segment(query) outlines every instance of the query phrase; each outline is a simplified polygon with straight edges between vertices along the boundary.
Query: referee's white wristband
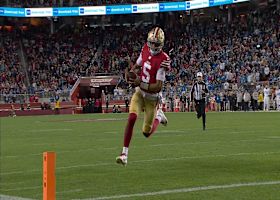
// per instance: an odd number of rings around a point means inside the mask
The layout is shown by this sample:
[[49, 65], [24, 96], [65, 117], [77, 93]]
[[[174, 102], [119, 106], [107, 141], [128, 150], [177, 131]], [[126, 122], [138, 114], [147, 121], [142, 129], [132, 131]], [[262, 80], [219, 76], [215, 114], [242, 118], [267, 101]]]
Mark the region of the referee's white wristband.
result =
[[149, 84], [147, 83], [141, 82], [140, 84], [140, 88], [145, 90], [149, 90]]

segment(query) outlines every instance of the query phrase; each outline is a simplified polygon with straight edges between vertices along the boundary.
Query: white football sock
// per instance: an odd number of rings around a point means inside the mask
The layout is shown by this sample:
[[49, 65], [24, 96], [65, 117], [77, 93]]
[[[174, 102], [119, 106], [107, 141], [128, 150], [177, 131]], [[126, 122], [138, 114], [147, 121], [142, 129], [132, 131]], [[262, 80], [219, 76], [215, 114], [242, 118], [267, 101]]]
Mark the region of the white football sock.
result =
[[157, 115], [156, 118], [157, 119], [158, 119], [160, 123], [162, 118], [160, 115]]
[[128, 147], [123, 147], [122, 154], [125, 154], [127, 157], [128, 153]]

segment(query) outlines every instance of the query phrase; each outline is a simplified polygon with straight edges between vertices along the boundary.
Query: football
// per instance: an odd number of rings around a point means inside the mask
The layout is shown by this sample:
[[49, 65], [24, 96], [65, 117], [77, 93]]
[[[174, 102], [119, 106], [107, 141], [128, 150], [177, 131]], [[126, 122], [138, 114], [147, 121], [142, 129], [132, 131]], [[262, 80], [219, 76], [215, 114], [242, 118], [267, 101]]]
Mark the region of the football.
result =
[[137, 74], [135, 72], [131, 71], [130, 70], [127, 74], [127, 80], [129, 81], [133, 81], [137, 78]]

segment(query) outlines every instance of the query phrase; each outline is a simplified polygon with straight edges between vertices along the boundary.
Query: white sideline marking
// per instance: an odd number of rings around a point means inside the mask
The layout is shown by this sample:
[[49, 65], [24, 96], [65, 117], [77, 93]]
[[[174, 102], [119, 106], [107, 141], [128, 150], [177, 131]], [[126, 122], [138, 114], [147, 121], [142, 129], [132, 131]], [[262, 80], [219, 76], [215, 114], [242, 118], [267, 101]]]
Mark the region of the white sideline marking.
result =
[[[220, 157], [240, 156], [253, 155], [263, 155], [276, 154], [280, 154], [280, 151], [276, 152], [258, 152], [252, 153], [252, 152], [244, 153], [228, 154], [212, 155], [192, 156], [176, 157], [170, 158], [166, 158], [150, 159], [144, 160], [132, 161], [129, 163], [143, 163], [147, 162], [164, 161], [176, 160], [191, 159], [209, 158]], [[76, 168], [85, 167], [105, 166], [111, 165], [115, 165], [115, 162], [114, 161], [107, 163], [103, 162], [92, 164], [77, 165], [67, 166], [58, 167], [55, 169], [59, 170]], [[41, 170], [37, 169], [32, 169], [34, 170], [18, 171], [4, 172], [0, 173], [0, 175], [20, 174], [30, 172], [41, 172]]]
[[201, 191], [213, 190], [222, 189], [234, 188], [243, 187], [257, 186], [272, 185], [276, 185], [280, 184], [280, 181], [268, 181], [266, 182], [254, 182], [244, 183], [240, 183], [225, 185], [215, 185], [196, 187], [188, 188], [184, 188], [168, 190], [164, 190], [153, 192], [140, 193], [121, 195], [107, 196], [103, 197], [99, 197], [84, 199], [80, 199], [83, 200], [102, 200], [119, 199], [135, 197], [155, 196], [162, 195], [170, 194], [185, 193]]
[[31, 200], [33, 199], [26, 198], [16, 197], [14, 196], [0, 195], [0, 199], [3, 200]]

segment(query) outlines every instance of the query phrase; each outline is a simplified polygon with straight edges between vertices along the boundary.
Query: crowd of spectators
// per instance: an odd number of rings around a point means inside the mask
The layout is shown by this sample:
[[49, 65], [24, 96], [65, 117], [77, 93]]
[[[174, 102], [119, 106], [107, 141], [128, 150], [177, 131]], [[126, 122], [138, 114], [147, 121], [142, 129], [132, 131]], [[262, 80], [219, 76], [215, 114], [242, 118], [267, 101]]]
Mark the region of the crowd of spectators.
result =
[[95, 73], [101, 71], [100, 65], [95, 58], [98, 57], [97, 47], [98, 40], [97, 33], [83, 32], [67, 29], [57, 34], [49, 35], [47, 33], [33, 34], [35, 32], [25, 33], [23, 37], [23, 46], [24, 46], [28, 64], [28, 69], [27, 69], [30, 79], [32, 94], [36, 91], [46, 92], [56, 90], [63, 91], [71, 89], [78, 77], [83, 76], [91, 76]]
[[26, 83], [26, 78], [20, 59], [18, 51], [19, 48], [18, 43], [19, 45], [17, 38], [16, 40], [16, 35], [12, 35], [14, 34], [8, 36], [3, 30], [0, 34], [0, 90], [0, 94], [3, 98], [5, 102], [10, 102], [15, 100], [17, 94], [21, 94], [26, 91], [27, 88]]
[[[275, 10], [256, 14], [252, 12], [245, 17], [234, 18], [232, 23], [226, 23], [221, 20], [202, 22], [196, 22], [193, 26], [189, 23], [183, 26], [175, 24], [172, 28], [164, 27], [166, 38], [165, 51], [171, 51], [172, 69], [166, 74], [167, 82], [164, 88], [164, 96], [167, 98], [179, 96], [183, 93], [187, 93], [189, 88], [195, 79], [195, 75], [198, 71], [202, 71], [206, 82], [212, 95], [216, 96], [221, 92], [226, 93], [232, 90], [247, 89], [254, 90], [260, 81], [266, 81], [273, 83], [280, 81], [280, 20], [279, 11]], [[71, 27], [65, 28], [51, 35], [45, 30], [31, 29], [21, 34], [23, 47], [27, 62], [27, 72], [31, 86], [27, 87], [18, 53], [17, 40], [3, 33], [0, 58], [1, 76], [1, 94], [7, 94], [11, 95], [21, 93], [35, 94], [35, 92], [64, 91], [70, 90], [79, 76], [92, 76], [101, 73], [108, 73], [123, 74], [124, 69], [134, 64], [146, 39], [146, 35], [150, 27], [141, 26], [137, 28], [117, 27], [112, 27], [98, 28], [75, 28]]]
[[[52, 0], [10, 0], [6, 1], [6, 0], [2, 2], [5, 3], [3, 2], [7, 3], [3, 6], [16, 7], [21, 7], [25, 8], [36, 7], [48, 7], [57, 6], [59, 5], [54, 3], [56, 2]], [[64, 6], [63, 3], [62, 6]]]
[[279, 69], [280, 65], [280, 21], [279, 13], [264, 14], [258, 18], [252, 15], [244, 22], [237, 18], [233, 23], [227, 27], [225, 23], [215, 23], [190, 27], [186, 27], [187, 31], [182, 32], [178, 40], [174, 40], [174, 54], [172, 63], [173, 67], [171, 71], [167, 74], [167, 79], [171, 84], [176, 86], [177, 92], [184, 91], [186, 87], [190, 86], [195, 78], [195, 73], [202, 70], [205, 80], [209, 87], [210, 91], [225, 89], [229, 89], [243, 85], [255, 84], [261, 81], [266, 81], [275, 82], [280, 81]]
[[[256, 89], [252, 89], [248, 90], [247, 89], [227, 90], [228, 91], [222, 90], [213, 92], [208, 95], [206, 99], [207, 110], [222, 112], [225, 111], [251, 111], [249, 110], [255, 111], [264, 110], [264, 99], [263, 88], [265, 88], [261, 86]], [[184, 93], [180, 95], [169, 96], [165, 96], [161, 99], [163, 104], [162, 106], [164, 111], [172, 112], [177, 111], [179, 112], [194, 111], [194, 107], [191, 103], [189, 93]], [[269, 104], [268, 108], [272, 110], [280, 110], [279, 104], [277, 107], [277, 98], [275, 92], [278, 86], [268, 86], [271, 90], [269, 97]]]

